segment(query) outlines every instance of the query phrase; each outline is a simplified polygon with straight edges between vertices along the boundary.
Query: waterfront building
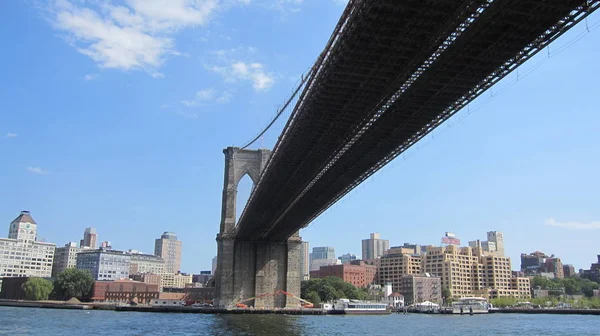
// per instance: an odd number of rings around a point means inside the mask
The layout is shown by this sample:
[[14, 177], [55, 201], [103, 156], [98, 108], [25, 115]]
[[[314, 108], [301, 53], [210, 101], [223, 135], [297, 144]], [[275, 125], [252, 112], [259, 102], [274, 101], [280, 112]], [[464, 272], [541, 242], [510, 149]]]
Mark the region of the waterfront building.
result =
[[77, 253], [76, 268], [83, 270], [88, 270], [91, 274], [94, 280], [113, 280], [128, 279], [131, 261], [131, 255], [121, 251], [99, 249], [97, 250], [88, 250]]
[[302, 242], [300, 257], [300, 264], [299, 262], [301, 273], [301, 279], [304, 280], [308, 280], [310, 277], [310, 257], [309, 242], [303, 241]]
[[96, 281], [92, 288], [92, 295], [91, 300], [95, 302], [129, 303], [133, 302], [140, 304], [150, 304], [155, 299], [159, 298], [159, 289], [157, 285], [126, 279], [111, 281]]
[[383, 255], [385, 251], [389, 249], [389, 240], [381, 239], [380, 233], [371, 233], [369, 239], [362, 240], [362, 260], [373, 260]]
[[9, 225], [9, 231], [8, 238], [0, 238], [0, 282], [2, 277], [50, 277], [52, 273], [52, 268], [55, 249], [55, 244], [37, 241], [37, 224], [31, 216], [30, 211], [22, 211]]
[[208, 286], [209, 282], [213, 279], [213, 274], [209, 271], [201, 271], [200, 274], [193, 274], [192, 277], [192, 283], [196, 283], [201, 284], [202, 287]]
[[70, 242], [61, 247], [57, 247], [55, 250], [53, 265], [52, 270], [52, 277], [55, 277], [67, 269], [72, 268], [76, 268], [77, 254], [82, 251], [90, 249], [89, 247], [78, 247], [76, 242]]
[[337, 265], [321, 266], [319, 270], [311, 271], [310, 276], [311, 279], [317, 278], [334, 277], [340, 278], [345, 282], [349, 283], [357, 287], [366, 288], [375, 282], [377, 271], [377, 267], [374, 265], [369, 265], [361, 260], [356, 260]]
[[442, 294], [441, 279], [438, 277], [427, 275], [406, 275], [401, 277], [400, 295], [401, 293], [404, 297], [404, 303], [407, 305], [428, 301], [436, 303], [442, 303]]
[[154, 254], [161, 257], [165, 262], [165, 272], [174, 274], [180, 271], [181, 265], [181, 256], [182, 242], [178, 240], [176, 235], [171, 232], [164, 232], [161, 236], [161, 238], [155, 240], [155, 247]]
[[339, 257], [338, 258], [342, 264], [348, 262], [352, 261], [357, 260], [357, 258], [355, 254], [347, 253], [345, 254], [344, 254]]
[[[406, 275], [418, 275], [422, 273], [422, 256], [414, 254], [400, 253], [389, 253], [376, 260], [377, 269], [378, 271], [377, 278], [380, 285], [392, 284], [392, 291], [400, 292], [401, 287], [401, 278]], [[401, 248], [399, 249], [403, 250], [406, 248]]]
[[459, 298], [477, 295], [491, 298], [507, 296], [530, 298], [529, 288], [523, 289], [529, 285], [528, 278], [517, 278], [512, 276], [510, 258], [500, 256], [496, 253], [488, 253], [481, 248], [461, 247], [451, 245], [442, 247], [428, 248], [423, 264], [423, 272], [440, 277], [442, 286], [450, 290], [452, 297]]
[[187, 274], [179, 273], [175, 274], [171, 273], [166, 273], [161, 275], [161, 289], [168, 288], [185, 288], [187, 284], [191, 284], [193, 282], [193, 278], [191, 274]]
[[80, 240], [80, 247], [86, 247], [92, 249], [96, 249], [97, 239], [97, 234], [95, 228], [91, 227], [87, 227], [84, 232], [83, 239]]

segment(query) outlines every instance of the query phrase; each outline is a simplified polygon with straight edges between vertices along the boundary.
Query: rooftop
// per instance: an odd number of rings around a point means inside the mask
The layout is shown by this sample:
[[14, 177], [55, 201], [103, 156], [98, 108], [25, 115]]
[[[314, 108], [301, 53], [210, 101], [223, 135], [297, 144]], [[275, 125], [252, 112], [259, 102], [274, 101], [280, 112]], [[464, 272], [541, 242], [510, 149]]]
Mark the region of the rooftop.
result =
[[20, 223], [27, 222], [25, 223], [37, 224], [33, 219], [31, 216], [29, 211], [24, 211], [26, 210], [22, 211], [21, 211], [20, 215], [15, 218], [12, 222]]

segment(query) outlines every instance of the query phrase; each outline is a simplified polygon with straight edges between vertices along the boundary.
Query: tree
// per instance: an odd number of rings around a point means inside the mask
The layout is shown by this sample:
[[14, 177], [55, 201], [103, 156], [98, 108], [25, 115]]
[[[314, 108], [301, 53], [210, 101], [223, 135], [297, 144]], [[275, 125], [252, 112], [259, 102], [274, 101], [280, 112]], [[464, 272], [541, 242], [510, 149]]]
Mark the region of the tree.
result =
[[305, 299], [314, 304], [318, 304], [322, 301], [321, 300], [317, 292], [313, 291], [309, 291], [311, 292], [308, 292]]
[[335, 277], [328, 277], [324, 278], [320, 278], [303, 281], [301, 285], [301, 296], [307, 299], [310, 292], [315, 292], [321, 301], [330, 301], [342, 298], [365, 300], [369, 294], [365, 291], [360, 289], [349, 283], [344, 282], [342, 279]]
[[443, 287], [442, 292], [442, 297], [444, 301], [445, 302], [449, 302], [449, 299], [452, 297], [450, 289], [446, 287]]
[[81, 270], [71, 268], [64, 271], [57, 276], [54, 286], [55, 286], [55, 293], [58, 299], [67, 300], [74, 297], [80, 299], [85, 299], [89, 298], [94, 280], [89, 271]]
[[53, 289], [53, 284], [51, 281], [41, 278], [33, 277], [28, 279], [24, 284], [23, 282], [22, 289], [24, 290], [26, 299], [31, 300], [47, 300]]

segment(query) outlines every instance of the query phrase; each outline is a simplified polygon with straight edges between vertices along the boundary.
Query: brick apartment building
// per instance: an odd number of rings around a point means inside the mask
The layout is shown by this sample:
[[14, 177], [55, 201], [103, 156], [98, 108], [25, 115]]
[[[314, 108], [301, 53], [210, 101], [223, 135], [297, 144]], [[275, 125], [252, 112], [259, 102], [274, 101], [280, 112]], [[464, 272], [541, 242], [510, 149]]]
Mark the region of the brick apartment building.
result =
[[142, 304], [150, 304], [153, 299], [157, 299], [159, 296], [159, 290], [157, 285], [124, 279], [125, 280], [107, 281], [96, 281], [93, 286], [92, 295], [91, 300], [98, 302], [116, 302], [125, 303], [134, 302]]
[[348, 283], [352, 284], [357, 287], [365, 288], [376, 281], [377, 269], [376, 265], [369, 265], [360, 259], [343, 264], [337, 265], [321, 266], [319, 270], [313, 271], [310, 272], [310, 279], [319, 278], [323, 278], [332, 276], [337, 277]]

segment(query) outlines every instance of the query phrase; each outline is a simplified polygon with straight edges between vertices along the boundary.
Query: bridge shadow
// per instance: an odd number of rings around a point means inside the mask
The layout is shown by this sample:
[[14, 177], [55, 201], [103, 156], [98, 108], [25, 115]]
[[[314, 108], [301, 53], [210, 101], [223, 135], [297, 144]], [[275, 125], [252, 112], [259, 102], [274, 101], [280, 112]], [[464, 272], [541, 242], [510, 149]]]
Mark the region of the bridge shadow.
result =
[[301, 335], [305, 334], [299, 316], [273, 315], [233, 315], [225, 314], [216, 316], [214, 327], [212, 331], [214, 335]]

